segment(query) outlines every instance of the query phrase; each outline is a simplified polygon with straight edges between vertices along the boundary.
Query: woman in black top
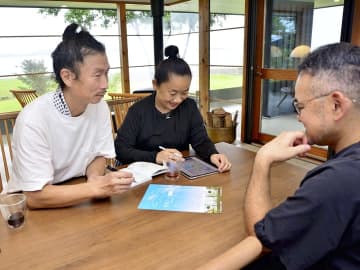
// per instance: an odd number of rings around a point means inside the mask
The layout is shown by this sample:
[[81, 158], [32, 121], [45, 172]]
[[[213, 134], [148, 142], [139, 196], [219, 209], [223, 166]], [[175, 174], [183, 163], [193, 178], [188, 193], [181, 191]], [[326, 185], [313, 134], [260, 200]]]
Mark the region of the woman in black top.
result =
[[[122, 163], [126, 164], [136, 161], [146, 161], [160, 163], [177, 158], [183, 150], [189, 150], [189, 143], [197, 154], [203, 159], [216, 165], [221, 173], [222, 172], [230, 169], [231, 165], [226, 156], [218, 153], [214, 145], [209, 138], [206, 131], [203, 120], [194, 100], [188, 98], [188, 94], [192, 76], [189, 65], [182, 59], [178, 57], [178, 48], [175, 46], [168, 46], [165, 50], [165, 56], [169, 56], [157, 66], [153, 83], [155, 93], [134, 104], [129, 110], [125, 119], [121, 127], [118, 131], [115, 141], [117, 160]], [[158, 147], [162, 146], [163, 150]]]

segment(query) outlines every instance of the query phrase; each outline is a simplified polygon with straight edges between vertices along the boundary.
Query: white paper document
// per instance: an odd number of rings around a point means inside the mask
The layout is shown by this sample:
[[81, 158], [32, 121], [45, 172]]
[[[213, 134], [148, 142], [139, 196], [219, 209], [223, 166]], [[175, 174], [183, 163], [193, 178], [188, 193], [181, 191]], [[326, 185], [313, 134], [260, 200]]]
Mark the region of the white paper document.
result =
[[132, 173], [134, 177], [135, 181], [132, 184], [132, 186], [135, 186], [145, 182], [151, 180], [153, 176], [154, 176], [165, 173], [168, 171], [166, 165], [160, 165], [155, 163], [139, 161], [140, 162], [135, 162], [130, 164], [128, 167], [121, 169], [123, 171], [127, 171]]

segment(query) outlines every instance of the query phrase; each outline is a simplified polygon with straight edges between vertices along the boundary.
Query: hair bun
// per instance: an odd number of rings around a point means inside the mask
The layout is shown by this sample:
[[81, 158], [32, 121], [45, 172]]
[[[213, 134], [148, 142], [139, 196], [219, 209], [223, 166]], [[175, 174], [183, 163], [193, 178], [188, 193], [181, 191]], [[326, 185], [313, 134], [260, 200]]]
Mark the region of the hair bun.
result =
[[73, 23], [66, 27], [62, 36], [63, 40], [67, 40], [74, 39], [77, 33], [78, 34], [82, 30], [81, 26], [75, 23]]
[[173, 45], [172, 45], [165, 47], [165, 56], [166, 56], [170, 59], [174, 58], [178, 58], [179, 51], [177, 46]]

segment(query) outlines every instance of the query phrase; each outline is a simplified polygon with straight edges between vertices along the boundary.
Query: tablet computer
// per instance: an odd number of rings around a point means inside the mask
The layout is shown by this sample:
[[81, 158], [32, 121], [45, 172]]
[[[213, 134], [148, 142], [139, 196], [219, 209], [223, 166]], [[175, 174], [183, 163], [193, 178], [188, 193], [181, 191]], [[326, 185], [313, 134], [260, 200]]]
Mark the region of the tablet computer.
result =
[[194, 179], [200, 177], [212, 174], [218, 173], [218, 169], [215, 167], [198, 158], [194, 156], [189, 156], [191, 157], [186, 157], [183, 165], [181, 171], [184, 176], [190, 179]]

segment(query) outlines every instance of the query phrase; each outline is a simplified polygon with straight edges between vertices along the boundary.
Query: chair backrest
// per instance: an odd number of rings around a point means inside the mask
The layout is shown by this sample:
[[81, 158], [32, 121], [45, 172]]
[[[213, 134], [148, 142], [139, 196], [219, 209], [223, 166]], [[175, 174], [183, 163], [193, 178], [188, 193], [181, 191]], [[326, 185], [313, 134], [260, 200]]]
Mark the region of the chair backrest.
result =
[[111, 98], [113, 100], [128, 98], [137, 98], [137, 100], [139, 100], [147, 96], [151, 95], [151, 93], [117, 93], [111, 92], [113, 93], [108, 93], [108, 94]]
[[13, 128], [14, 127], [16, 118], [19, 112], [12, 112], [8, 113], [0, 113], [0, 147], [1, 151], [2, 163], [0, 163], [0, 193], [3, 189], [4, 184], [5, 185], [4, 181], [8, 181], [10, 177], [10, 167], [13, 156], [12, 153], [12, 146], [11, 144]]
[[121, 126], [129, 109], [133, 104], [139, 100], [139, 97], [127, 97], [129, 98], [124, 98], [109, 100], [107, 100], [110, 110], [110, 114], [114, 139], [117, 131]]
[[23, 107], [30, 103], [31, 102], [39, 96], [36, 94], [36, 90], [33, 90], [29, 89], [27, 90], [10, 90], [10, 92], [14, 95], [21, 105]]

